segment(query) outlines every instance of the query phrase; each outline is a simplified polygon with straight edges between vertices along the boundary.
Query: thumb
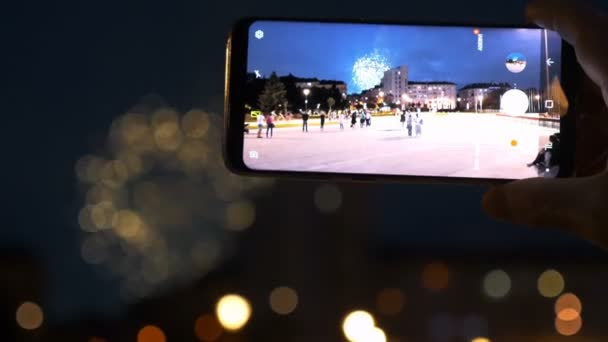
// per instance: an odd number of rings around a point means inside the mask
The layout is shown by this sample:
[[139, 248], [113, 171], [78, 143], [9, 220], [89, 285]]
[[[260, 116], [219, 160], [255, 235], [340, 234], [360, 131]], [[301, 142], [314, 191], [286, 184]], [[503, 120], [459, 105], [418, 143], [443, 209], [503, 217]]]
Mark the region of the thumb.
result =
[[537, 227], [553, 228], [573, 233], [583, 238], [605, 245], [600, 236], [602, 225], [608, 225], [608, 203], [600, 198], [606, 198], [608, 172], [596, 176], [584, 178], [552, 179], [535, 178], [518, 181], [504, 185], [494, 187], [485, 194], [482, 204], [484, 211], [490, 216], [500, 220]]

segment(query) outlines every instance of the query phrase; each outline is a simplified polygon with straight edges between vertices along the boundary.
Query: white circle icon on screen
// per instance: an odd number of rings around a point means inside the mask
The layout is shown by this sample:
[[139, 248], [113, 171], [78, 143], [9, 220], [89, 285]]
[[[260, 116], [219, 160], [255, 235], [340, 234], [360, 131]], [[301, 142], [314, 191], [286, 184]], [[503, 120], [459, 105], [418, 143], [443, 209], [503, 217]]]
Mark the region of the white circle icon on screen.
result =
[[501, 102], [501, 107], [506, 114], [513, 115], [520, 115], [525, 114], [529, 107], [529, 99], [525, 92], [518, 89], [511, 89], [505, 93], [502, 97]]
[[259, 40], [263, 38], [264, 36], [264, 32], [261, 30], [257, 30], [255, 33], [255, 37]]

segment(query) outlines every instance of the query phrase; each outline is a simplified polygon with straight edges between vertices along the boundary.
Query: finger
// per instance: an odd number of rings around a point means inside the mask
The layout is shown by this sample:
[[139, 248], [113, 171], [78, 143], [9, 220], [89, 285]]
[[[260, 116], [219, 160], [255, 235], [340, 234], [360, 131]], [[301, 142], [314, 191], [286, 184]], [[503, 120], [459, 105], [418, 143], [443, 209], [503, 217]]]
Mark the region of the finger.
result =
[[515, 182], [493, 188], [485, 194], [483, 201], [484, 211], [491, 217], [513, 223], [545, 228], [554, 228], [573, 233], [583, 238], [596, 242], [601, 240], [597, 223], [602, 220], [603, 214], [594, 209], [600, 202], [597, 194], [606, 190], [600, 188], [606, 184], [607, 174], [599, 176], [585, 178], [553, 179], [534, 178]]
[[608, 26], [608, 16], [588, 6], [580, 4], [580, 0], [537, 0], [530, 3], [527, 9], [527, 17], [540, 26], [559, 33], [562, 38], [571, 44], [575, 48], [579, 62], [584, 70], [595, 83], [602, 88], [605, 101], [608, 103], [608, 50], [604, 43], [604, 35]]

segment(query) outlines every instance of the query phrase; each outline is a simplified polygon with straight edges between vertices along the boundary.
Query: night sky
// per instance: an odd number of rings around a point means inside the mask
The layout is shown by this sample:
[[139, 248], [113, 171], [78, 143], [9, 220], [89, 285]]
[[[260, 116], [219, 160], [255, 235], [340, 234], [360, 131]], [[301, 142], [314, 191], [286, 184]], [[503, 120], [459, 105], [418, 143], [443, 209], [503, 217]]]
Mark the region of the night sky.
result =
[[[522, 89], [539, 87], [541, 72], [541, 31], [534, 29], [482, 29], [483, 39], [483, 52], [478, 51], [478, 40], [473, 27], [434, 27], [351, 24], [332, 24], [258, 21], [250, 27], [248, 71], [258, 70], [266, 77], [274, 70], [280, 75], [293, 74], [297, 76], [346, 81], [350, 93], [364, 90], [353, 81], [353, 65], [360, 58], [374, 53], [384, 57], [391, 68], [404, 64], [409, 66], [409, 79], [413, 81], [448, 81], [463, 85], [478, 82], [508, 82]], [[505, 66], [506, 57], [513, 52], [523, 53], [527, 60], [526, 70], [518, 74], [511, 73]], [[256, 39], [254, 34], [258, 29], [264, 32], [264, 39]]]

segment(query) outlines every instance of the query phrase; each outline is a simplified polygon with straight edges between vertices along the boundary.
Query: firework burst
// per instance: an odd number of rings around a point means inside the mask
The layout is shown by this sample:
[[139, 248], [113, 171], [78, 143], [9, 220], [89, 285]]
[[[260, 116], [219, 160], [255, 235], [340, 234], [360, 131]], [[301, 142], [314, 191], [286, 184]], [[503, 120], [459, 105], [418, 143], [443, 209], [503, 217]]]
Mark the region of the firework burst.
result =
[[390, 69], [387, 59], [378, 52], [373, 52], [375, 53], [368, 54], [357, 59], [353, 67], [352, 74], [353, 83], [361, 90], [369, 89], [374, 87], [381, 83], [385, 71]]

